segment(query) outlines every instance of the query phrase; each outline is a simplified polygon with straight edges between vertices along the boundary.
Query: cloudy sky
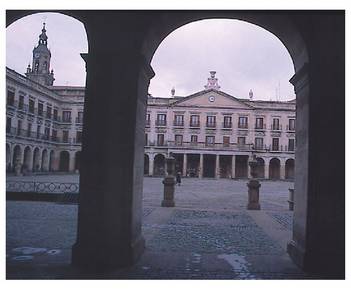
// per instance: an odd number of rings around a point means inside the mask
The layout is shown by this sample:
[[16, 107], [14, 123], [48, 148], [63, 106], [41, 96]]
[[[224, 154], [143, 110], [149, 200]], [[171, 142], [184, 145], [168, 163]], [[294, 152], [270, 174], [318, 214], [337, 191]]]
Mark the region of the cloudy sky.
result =
[[[213, 19], [200, 21], [188, 24], [171, 33], [161, 44], [153, 57], [152, 64], [156, 75], [151, 81], [149, 91], [153, 96], [170, 97], [170, 90], [174, 87], [178, 96], [188, 95], [204, 89], [210, 70], [216, 70], [222, 91], [240, 98], [247, 98], [250, 88], [254, 93], [254, 99], [267, 100], [289, 100], [295, 98], [293, 87], [288, 81], [294, 73], [293, 65], [287, 50], [279, 40], [274, 35], [259, 27], [242, 21]], [[74, 19], [63, 15], [52, 13], [41, 13], [20, 19], [7, 28], [7, 48], [6, 65], [22, 74], [31, 60], [33, 47], [37, 44], [43, 21], [47, 23], [48, 44], [52, 54], [51, 68], [55, 71], [56, 85], [74, 85], [85, 86], [85, 67], [79, 53], [88, 51], [85, 31], [83, 25]]]

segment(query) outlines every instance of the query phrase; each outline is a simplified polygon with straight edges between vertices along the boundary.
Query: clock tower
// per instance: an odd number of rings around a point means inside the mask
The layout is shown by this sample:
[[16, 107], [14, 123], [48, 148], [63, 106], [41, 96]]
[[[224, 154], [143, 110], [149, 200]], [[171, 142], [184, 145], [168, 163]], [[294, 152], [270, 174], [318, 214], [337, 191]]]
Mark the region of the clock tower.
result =
[[26, 76], [30, 79], [42, 85], [48, 86], [52, 86], [54, 81], [54, 74], [52, 69], [50, 72], [50, 65], [51, 53], [47, 46], [47, 40], [48, 38], [46, 34], [45, 23], [43, 23], [42, 33], [39, 35], [39, 39], [38, 44], [33, 50], [33, 55], [32, 68], [28, 65]]

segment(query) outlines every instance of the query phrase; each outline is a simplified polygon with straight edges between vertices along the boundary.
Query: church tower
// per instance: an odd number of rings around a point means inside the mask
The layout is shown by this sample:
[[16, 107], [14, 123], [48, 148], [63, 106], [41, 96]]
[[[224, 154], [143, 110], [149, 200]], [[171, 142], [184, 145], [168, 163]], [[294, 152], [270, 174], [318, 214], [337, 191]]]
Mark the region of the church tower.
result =
[[43, 27], [42, 32], [39, 36], [38, 44], [33, 50], [33, 54], [32, 69], [29, 64], [25, 75], [30, 79], [42, 85], [48, 86], [52, 86], [54, 81], [54, 74], [52, 69], [50, 72], [50, 65], [51, 53], [47, 46], [47, 42], [48, 38], [46, 34], [45, 23], [43, 23]]

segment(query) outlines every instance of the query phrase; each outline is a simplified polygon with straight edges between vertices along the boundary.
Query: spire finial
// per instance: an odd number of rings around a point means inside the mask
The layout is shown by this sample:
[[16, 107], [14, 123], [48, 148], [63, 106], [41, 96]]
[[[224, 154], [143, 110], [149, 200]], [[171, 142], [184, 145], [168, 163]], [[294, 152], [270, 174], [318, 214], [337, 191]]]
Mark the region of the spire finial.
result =
[[41, 44], [46, 46], [47, 44], [47, 40], [48, 38], [46, 34], [46, 27], [45, 29], [46, 24], [44, 21], [43, 24], [42, 32], [39, 36], [39, 45], [41, 45]]
[[253, 94], [254, 96], [252, 89], [250, 89], [249, 94], [249, 99], [252, 100], [253, 98]]
[[172, 87], [171, 92], [171, 96], [174, 97], [175, 93], [175, 89], [176, 88]]
[[215, 77], [216, 71], [210, 71], [210, 78], [208, 78], [208, 80], [207, 85], [203, 86], [208, 90], [210, 89], [219, 90], [220, 88], [220, 87], [218, 83], [218, 79]]

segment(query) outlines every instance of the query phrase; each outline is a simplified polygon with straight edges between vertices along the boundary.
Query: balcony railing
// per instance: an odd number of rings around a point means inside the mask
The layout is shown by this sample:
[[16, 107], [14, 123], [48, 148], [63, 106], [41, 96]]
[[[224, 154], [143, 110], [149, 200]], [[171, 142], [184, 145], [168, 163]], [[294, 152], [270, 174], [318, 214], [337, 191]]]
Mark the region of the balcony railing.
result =
[[75, 122], [77, 124], [82, 124], [83, 122], [83, 118], [76, 117]]
[[206, 127], [209, 128], [216, 128], [216, 122], [206, 122]]
[[241, 129], [248, 129], [248, 123], [238, 123], [238, 128]]
[[166, 126], [167, 124], [166, 120], [156, 120], [155, 123], [156, 126]]
[[151, 122], [150, 119], [146, 119], [145, 124], [145, 126], [149, 127]]
[[195, 128], [200, 128], [200, 122], [190, 122], [190, 127]]
[[286, 131], [295, 131], [295, 126], [292, 126], [286, 125]]
[[222, 124], [222, 128], [232, 128], [232, 122], [223, 122]]
[[62, 118], [61, 123], [71, 123], [72, 122], [72, 118], [70, 117], [64, 117], [66, 118]]
[[250, 151], [251, 149], [251, 145], [249, 144], [244, 144], [224, 143], [219, 143], [193, 142], [182, 142], [182, 144], [178, 144], [174, 141], [168, 141], [167, 144], [168, 147], [186, 148], [193, 149], [207, 149], [228, 150], [235, 150]]
[[282, 125], [280, 124], [276, 125], [278, 124], [273, 125], [272, 123], [271, 125], [271, 130], [281, 131], [282, 129]]
[[178, 121], [174, 120], [173, 125], [173, 126], [178, 127], [184, 127], [184, 121]]
[[255, 124], [255, 130], [265, 130], [266, 128], [266, 124]]

